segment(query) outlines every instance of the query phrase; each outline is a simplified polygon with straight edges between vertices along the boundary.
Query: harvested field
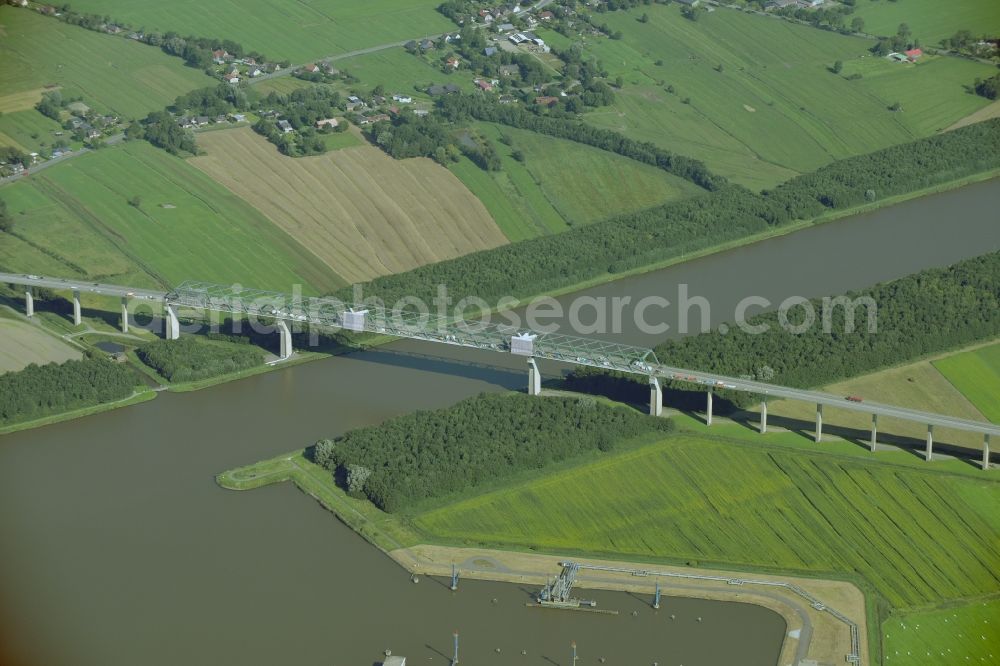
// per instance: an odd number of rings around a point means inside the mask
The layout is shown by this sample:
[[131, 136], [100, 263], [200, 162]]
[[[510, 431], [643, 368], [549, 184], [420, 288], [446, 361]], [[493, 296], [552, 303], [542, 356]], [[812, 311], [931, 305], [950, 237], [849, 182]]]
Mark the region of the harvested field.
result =
[[356, 282], [500, 245], [507, 241], [481, 202], [450, 172], [426, 158], [396, 161], [371, 146], [347, 148], [315, 157], [291, 158], [280, 155], [270, 143], [247, 128], [208, 133], [199, 137], [200, 145], [208, 154], [191, 159], [192, 163], [262, 212], [345, 279]]
[[25, 321], [0, 317], [0, 374], [20, 370], [32, 363], [42, 365], [52, 362], [61, 363], [68, 360], [81, 358], [82, 354], [63, 342]]

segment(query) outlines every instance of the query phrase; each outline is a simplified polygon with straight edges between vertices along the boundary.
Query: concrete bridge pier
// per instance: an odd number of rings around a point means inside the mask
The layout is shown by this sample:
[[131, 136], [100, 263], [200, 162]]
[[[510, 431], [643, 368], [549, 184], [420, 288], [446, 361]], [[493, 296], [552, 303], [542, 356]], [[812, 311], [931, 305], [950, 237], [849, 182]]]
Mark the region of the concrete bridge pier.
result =
[[34, 313], [33, 293], [31, 287], [26, 287], [25, 292], [25, 301], [26, 317], [33, 317]]
[[73, 320], [74, 326], [80, 326], [82, 323], [81, 310], [80, 295], [80, 291], [72, 291], [73, 309]]
[[527, 362], [529, 367], [528, 378], [528, 395], [540, 395], [541, 391], [541, 375], [535, 360], [532, 356]]
[[276, 323], [276, 327], [280, 337], [280, 360], [286, 360], [293, 354], [292, 335], [286, 321], [278, 319]]
[[661, 385], [657, 377], [652, 376], [649, 378], [650, 394], [650, 399], [649, 414], [652, 416], [661, 416], [663, 411], [663, 395]]
[[128, 300], [127, 296], [123, 296], [121, 300], [121, 328], [123, 333], [128, 333], [129, 329], [128, 310]]
[[761, 400], [760, 417], [760, 433], [764, 435], [767, 431], [767, 416], [768, 418], [767, 404], [766, 400]]
[[164, 315], [165, 337], [168, 340], [174, 340], [179, 339], [179, 323], [176, 312], [173, 305], [166, 303], [164, 305]]
[[711, 427], [713, 416], [713, 392], [710, 388], [706, 393], [706, 398], [707, 402], [706, 407], [706, 425]]
[[933, 436], [933, 425], [928, 424], [927, 429], [927, 435], [925, 455], [925, 461], [932, 461]]
[[871, 432], [870, 445], [870, 451], [875, 453], [877, 444], [877, 423], [878, 417], [877, 413], [873, 413], [872, 416]]
[[822, 438], [823, 416], [823, 405], [819, 402], [816, 407], [816, 415], [815, 438], [815, 442], [819, 443]]
[[983, 450], [982, 469], [985, 471], [989, 469], [990, 461], [990, 436], [988, 433], [984, 435]]

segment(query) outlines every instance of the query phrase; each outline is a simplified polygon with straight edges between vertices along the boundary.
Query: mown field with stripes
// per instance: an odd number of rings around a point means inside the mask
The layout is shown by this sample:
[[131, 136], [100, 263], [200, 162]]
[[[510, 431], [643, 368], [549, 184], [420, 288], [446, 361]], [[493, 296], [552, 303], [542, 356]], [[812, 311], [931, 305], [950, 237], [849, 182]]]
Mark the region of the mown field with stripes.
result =
[[755, 447], [684, 434], [648, 446], [416, 515], [412, 523], [432, 538], [463, 543], [583, 552], [823, 574], [860, 574], [895, 607], [912, 607], [1000, 591], [1000, 526], [989, 517], [1000, 508], [1000, 482], [835, 455]]

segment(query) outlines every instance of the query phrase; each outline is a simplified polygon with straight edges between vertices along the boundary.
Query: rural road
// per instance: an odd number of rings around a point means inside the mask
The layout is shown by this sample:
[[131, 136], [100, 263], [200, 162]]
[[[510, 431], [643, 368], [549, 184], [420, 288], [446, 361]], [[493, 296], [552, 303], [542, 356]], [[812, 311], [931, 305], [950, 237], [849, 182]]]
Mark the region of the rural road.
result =
[[[65, 154], [59, 157], [47, 160], [31, 167], [20, 174], [8, 176], [0, 179], [0, 184], [4, 184], [15, 181], [23, 177], [36, 173], [53, 165], [63, 162], [72, 158], [92, 151], [93, 149], [84, 147], [76, 151]], [[124, 138], [124, 133], [120, 133], [109, 137], [105, 141], [105, 145], [110, 146], [121, 142]]]

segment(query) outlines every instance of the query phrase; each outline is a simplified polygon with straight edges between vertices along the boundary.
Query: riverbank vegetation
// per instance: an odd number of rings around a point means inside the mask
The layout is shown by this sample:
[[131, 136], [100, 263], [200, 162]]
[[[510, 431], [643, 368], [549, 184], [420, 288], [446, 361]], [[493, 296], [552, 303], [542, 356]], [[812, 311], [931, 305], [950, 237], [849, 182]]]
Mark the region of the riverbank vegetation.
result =
[[183, 336], [177, 340], [155, 340], [141, 346], [135, 351], [139, 359], [169, 381], [176, 383], [189, 382], [242, 371], [261, 365], [264, 359], [264, 352], [255, 346], [243, 344], [216, 343], [199, 340], [194, 336]]
[[[439, 284], [447, 284], [454, 299], [474, 295], [494, 303], [504, 296], [527, 296], [564, 289], [587, 281], [621, 273], [779, 228], [795, 221], [809, 219], [863, 203], [872, 203], [933, 185], [947, 183], [969, 175], [1000, 168], [1000, 118], [929, 138], [838, 162], [758, 195], [734, 184], [700, 196], [554, 234], [378, 278], [364, 285], [364, 293], [391, 304], [408, 295], [432, 302]], [[910, 160], [923, 163], [919, 168], [895, 167]], [[350, 290], [337, 292], [341, 299], [353, 298]]]
[[122, 400], [131, 396], [140, 382], [138, 376], [125, 365], [112, 362], [102, 357], [89, 357], [79, 360], [72, 360], [59, 364], [31, 365], [19, 371], [0, 374], [0, 421], [3, 425], [46, 417], [54, 414], [97, 404]]
[[488, 480], [495, 480], [526, 469], [540, 468], [590, 450], [611, 451], [618, 441], [649, 432], [670, 430], [670, 421], [646, 417], [633, 411], [613, 407], [591, 398], [553, 398], [542, 400], [519, 394], [482, 394], [445, 409], [418, 412], [398, 417], [379, 425], [355, 430], [337, 439], [317, 441], [314, 451], [314, 461], [333, 472], [350, 494], [363, 495], [382, 510], [392, 512], [411, 508], [422, 500], [466, 491]]

